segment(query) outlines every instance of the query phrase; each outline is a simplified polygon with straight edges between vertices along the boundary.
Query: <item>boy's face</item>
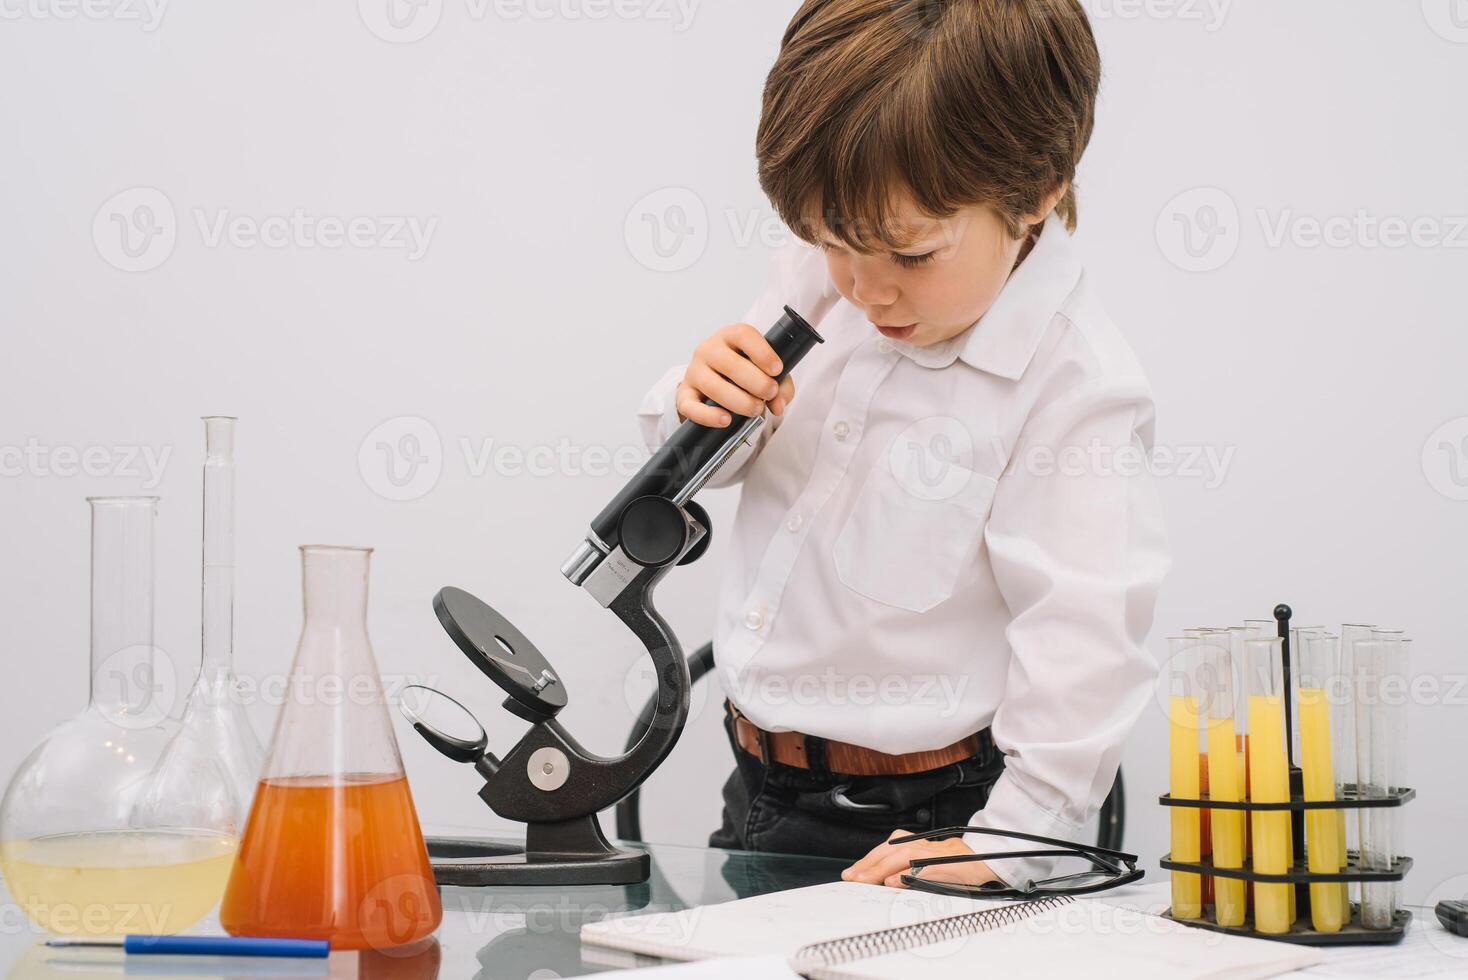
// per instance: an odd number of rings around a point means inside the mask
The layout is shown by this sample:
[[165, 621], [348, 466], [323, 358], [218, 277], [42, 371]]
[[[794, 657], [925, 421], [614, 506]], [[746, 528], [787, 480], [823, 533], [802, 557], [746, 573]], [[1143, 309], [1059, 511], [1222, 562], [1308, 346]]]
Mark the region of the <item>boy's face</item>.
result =
[[979, 320], [995, 301], [1019, 257], [1024, 240], [1013, 238], [996, 212], [985, 206], [972, 206], [944, 219], [928, 218], [907, 202], [897, 212], [905, 244], [899, 251], [856, 252], [825, 230], [816, 239], [826, 256], [829, 277], [844, 298], [862, 310], [874, 327], [887, 337], [920, 346], [936, 344], [960, 334]]

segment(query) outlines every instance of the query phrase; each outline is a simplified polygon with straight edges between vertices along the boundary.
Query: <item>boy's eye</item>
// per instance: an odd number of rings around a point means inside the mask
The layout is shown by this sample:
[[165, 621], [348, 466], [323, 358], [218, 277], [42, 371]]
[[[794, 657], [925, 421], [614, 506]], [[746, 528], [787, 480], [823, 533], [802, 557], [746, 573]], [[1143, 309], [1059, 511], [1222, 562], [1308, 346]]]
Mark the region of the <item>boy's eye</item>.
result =
[[912, 268], [920, 266], [932, 261], [935, 256], [936, 252], [930, 252], [918, 255], [912, 255], [900, 253], [892, 253], [892, 259], [899, 265], [906, 268]]

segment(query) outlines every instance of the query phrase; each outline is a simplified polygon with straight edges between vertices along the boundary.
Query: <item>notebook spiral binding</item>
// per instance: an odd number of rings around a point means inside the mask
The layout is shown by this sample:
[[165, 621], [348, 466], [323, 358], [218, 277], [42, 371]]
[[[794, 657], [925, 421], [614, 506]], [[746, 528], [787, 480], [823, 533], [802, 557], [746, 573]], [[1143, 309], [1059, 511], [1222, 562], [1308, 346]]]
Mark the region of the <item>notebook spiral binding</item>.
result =
[[999, 907], [806, 945], [796, 953], [795, 960], [799, 963], [816, 963], [827, 967], [947, 941], [997, 929], [1024, 920], [1049, 909], [1072, 902], [1074, 897], [1067, 895], [1056, 895], [1032, 901], [1017, 902]]

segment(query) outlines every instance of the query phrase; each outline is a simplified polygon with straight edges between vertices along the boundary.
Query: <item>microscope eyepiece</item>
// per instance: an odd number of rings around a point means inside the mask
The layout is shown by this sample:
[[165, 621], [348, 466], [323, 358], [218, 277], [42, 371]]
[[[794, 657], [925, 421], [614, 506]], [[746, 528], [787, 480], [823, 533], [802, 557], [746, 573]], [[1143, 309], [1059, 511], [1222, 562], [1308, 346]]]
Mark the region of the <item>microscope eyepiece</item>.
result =
[[[628, 504], [642, 496], [657, 495], [683, 504], [749, 433], [750, 418], [732, 413], [730, 425], [720, 428], [711, 428], [686, 420], [591, 523], [589, 535], [562, 567], [563, 575], [579, 586], [619, 544], [619, 521]], [[825, 342], [818, 332], [787, 304], [781, 317], [764, 336], [781, 360], [782, 371], [778, 380], [783, 380], [815, 345]]]

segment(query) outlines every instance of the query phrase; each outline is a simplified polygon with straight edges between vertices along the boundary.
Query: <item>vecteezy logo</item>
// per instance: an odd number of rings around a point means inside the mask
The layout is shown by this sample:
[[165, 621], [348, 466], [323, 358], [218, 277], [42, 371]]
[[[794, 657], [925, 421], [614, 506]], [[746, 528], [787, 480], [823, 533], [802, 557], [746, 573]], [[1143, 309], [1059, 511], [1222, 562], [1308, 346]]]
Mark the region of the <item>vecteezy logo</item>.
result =
[[139, 730], [157, 725], [167, 719], [175, 706], [178, 693], [177, 678], [172, 660], [161, 648], [148, 645], [133, 645], [109, 653], [94, 674], [93, 703], [104, 706], [110, 720], [121, 727]]
[[407, 501], [422, 498], [435, 487], [442, 473], [443, 463], [442, 441], [436, 428], [427, 419], [411, 416], [400, 416], [383, 422], [366, 435], [359, 447], [358, 460], [360, 474], [369, 489], [388, 500]]
[[920, 420], [907, 427], [888, 448], [888, 462], [894, 478], [908, 493], [923, 500], [949, 500], [962, 491], [972, 477], [973, 442], [968, 429], [959, 419], [945, 416], [935, 416]]
[[120, 192], [109, 199], [97, 210], [92, 227], [93, 242], [100, 256], [113, 267], [126, 272], [143, 272], [159, 267], [171, 254], [177, 242], [177, 223], [172, 203], [161, 191], [150, 187], [136, 187]]
[[442, 14], [443, 0], [358, 0], [359, 14], [365, 26], [377, 37], [390, 43], [411, 43], [423, 39], [437, 27]]
[[1451, 500], [1468, 501], [1468, 415], [1447, 421], [1429, 436], [1422, 449], [1422, 469], [1429, 483], [1438, 493]]
[[624, 229], [625, 240], [630, 253], [644, 267], [656, 272], [674, 272], [688, 269], [699, 260], [707, 247], [709, 236], [709, 222], [706, 208], [700, 197], [688, 188], [675, 188], [658, 189], [639, 200], [627, 213]]
[[1456, 43], [1468, 43], [1468, 0], [1422, 0], [1423, 16], [1433, 31], [1446, 40]]
[[1236, 202], [1223, 189], [1204, 187], [1183, 192], [1172, 199], [1160, 212], [1155, 227], [1156, 239], [1164, 257], [1183, 271], [1204, 272], [1216, 270], [1230, 261], [1236, 252], [1241, 238], [1240, 216]]

